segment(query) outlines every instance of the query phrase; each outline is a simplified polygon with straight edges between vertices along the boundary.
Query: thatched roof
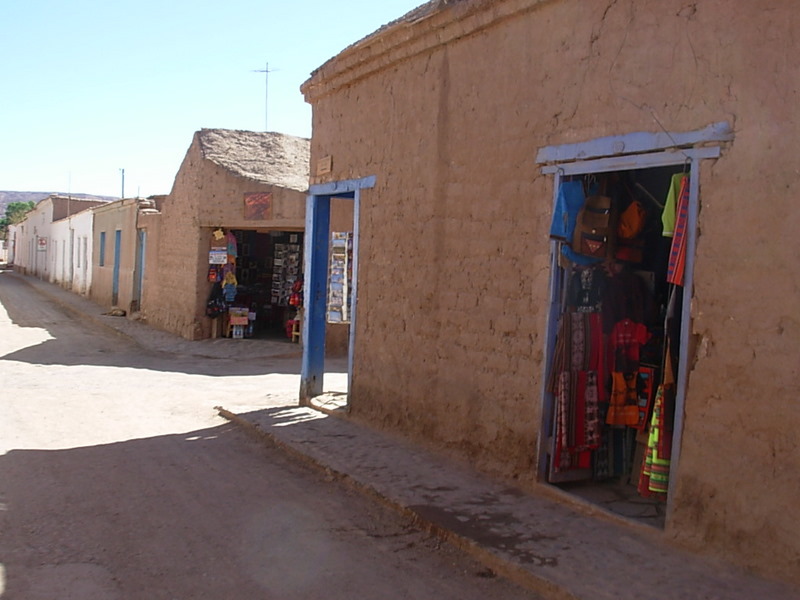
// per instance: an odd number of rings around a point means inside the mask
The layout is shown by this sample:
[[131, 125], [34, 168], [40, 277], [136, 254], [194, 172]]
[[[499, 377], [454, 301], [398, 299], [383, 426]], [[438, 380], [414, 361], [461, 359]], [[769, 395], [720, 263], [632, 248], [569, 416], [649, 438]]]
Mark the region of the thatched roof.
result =
[[203, 157], [238, 175], [260, 182], [301, 191], [308, 190], [310, 153], [310, 140], [275, 132], [259, 132], [219, 129], [203, 129], [195, 134]]

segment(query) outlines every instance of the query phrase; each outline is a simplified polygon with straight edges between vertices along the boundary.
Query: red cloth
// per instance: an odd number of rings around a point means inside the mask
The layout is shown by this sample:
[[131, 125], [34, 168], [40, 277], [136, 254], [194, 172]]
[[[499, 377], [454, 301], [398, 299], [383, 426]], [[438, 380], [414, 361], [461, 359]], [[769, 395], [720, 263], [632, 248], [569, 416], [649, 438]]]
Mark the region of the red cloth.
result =
[[292, 338], [293, 328], [295, 321], [293, 320], [288, 320], [285, 327], [286, 337], [291, 339]]
[[616, 324], [612, 330], [609, 339], [611, 354], [609, 358], [611, 372], [633, 373], [639, 370], [640, 347], [649, 340], [650, 334], [645, 326], [630, 319], [624, 319]]
[[681, 184], [676, 215], [675, 229], [671, 247], [667, 273], [667, 282], [683, 287], [684, 281], [684, 276], [686, 255], [689, 203], [689, 177], [684, 177]]

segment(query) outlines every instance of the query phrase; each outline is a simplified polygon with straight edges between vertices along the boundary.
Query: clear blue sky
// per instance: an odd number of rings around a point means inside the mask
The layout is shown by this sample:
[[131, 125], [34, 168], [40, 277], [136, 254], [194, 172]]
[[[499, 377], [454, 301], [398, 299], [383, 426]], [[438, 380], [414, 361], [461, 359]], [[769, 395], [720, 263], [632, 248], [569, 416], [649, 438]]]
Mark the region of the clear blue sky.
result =
[[265, 122], [265, 74], [252, 72], [270, 66], [268, 116], [269, 130], [311, 137], [311, 111], [298, 89], [312, 71], [352, 43], [421, 4], [425, 0], [191, 0], [0, 0], [0, 191], [51, 191], [120, 196], [122, 184], [120, 169], [125, 169], [125, 196], [168, 193], [195, 131], [205, 127], [264, 131]]

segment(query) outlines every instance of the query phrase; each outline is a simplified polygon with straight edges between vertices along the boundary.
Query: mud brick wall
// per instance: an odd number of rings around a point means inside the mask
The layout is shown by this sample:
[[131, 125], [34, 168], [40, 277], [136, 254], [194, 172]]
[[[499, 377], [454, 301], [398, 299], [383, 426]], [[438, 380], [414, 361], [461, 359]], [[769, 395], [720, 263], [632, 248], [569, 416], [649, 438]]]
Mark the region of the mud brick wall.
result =
[[[92, 279], [89, 297], [102, 306], [110, 308], [114, 305], [126, 311], [130, 311], [130, 305], [133, 298], [133, 275], [135, 267], [136, 229], [138, 206], [138, 199], [125, 199], [95, 208], [93, 231]], [[113, 304], [113, 278], [115, 255], [115, 234], [117, 230], [121, 230], [120, 247], [119, 284], [117, 303]], [[101, 246], [100, 242], [101, 232], [105, 232], [104, 266], [100, 266], [99, 261]]]
[[[148, 323], [165, 330], [170, 331], [189, 339], [200, 339], [203, 333], [203, 323], [196, 315], [196, 299], [199, 289], [199, 269], [200, 251], [197, 195], [203, 191], [202, 174], [204, 162], [195, 141], [189, 149], [176, 177], [171, 193], [164, 199], [161, 209], [159, 228], [157, 282], [155, 291], [152, 284], [147, 286], [144, 308]], [[148, 277], [148, 284], [154, 283]]]
[[318, 69], [303, 89], [313, 108], [312, 164], [322, 156], [333, 156], [332, 181], [376, 175], [376, 187], [362, 194], [359, 316], [352, 400], [353, 415], [425, 441], [524, 484], [532, 484], [540, 424], [553, 177], [542, 176], [535, 161], [538, 148], [633, 132], [692, 131], [726, 120], [735, 130], [735, 142], [724, 145], [722, 158], [703, 162], [691, 329], [696, 353], [691, 356], [681, 457], [667, 535], [685, 545], [732, 559], [745, 566], [800, 582], [800, 522], [788, 507], [798, 503], [800, 406], [794, 398], [800, 370], [798, 232], [800, 220], [797, 162], [800, 119], [796, 119], [800, 68], [797, 60], [800, 13], [790, 1], [745, 2], [654, 0], [623, 2], [478, 0], [453, 4], [412, 25], [402, 24], [351, 47]]

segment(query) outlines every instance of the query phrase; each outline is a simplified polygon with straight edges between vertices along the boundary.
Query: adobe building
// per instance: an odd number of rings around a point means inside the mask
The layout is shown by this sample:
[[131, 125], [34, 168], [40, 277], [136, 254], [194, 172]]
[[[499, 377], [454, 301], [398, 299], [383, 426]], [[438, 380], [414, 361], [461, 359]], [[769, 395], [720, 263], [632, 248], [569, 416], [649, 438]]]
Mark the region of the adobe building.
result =
[[221, 320], [209, 318], [205, 311], [214, 284], [223, 284], [229, 270], [235, 277], [236, 295], [232, 303], [256, 314], [255, 332], [264, 335], [284, 335], [286, 322], [294, 318], [297, 309], [288, 302], [295, 283], [302, 278], [306, 192], [308, 185], [309, 140], [278, 133], [212, 129], [204, 129], [196, 132], [176, 177], [171, 193], [159, 201], [156, 211], [141, 217], [139, 227], [146, 244], [142, 307], [142, 316], [152, 325], [190, 339], [202, 339], [226, 334]]
[[[787, 0], [730, 3], [645, 0], [634, 3], [589, 3], [578, 0], [454, 0], [429, 2], [341, 52], [314, 72], [301, 89], [313, 109], [312, 184], [309, 189], [306, 334], [301, 395], [305, 401], [321, 393], [324, 361], [318, 350], [323, 341], [330, 220], [351, 219], [354, 240], [353, 323], [348, 408], [354, 417], [434, 445], [530, 489], [542, 489], [577, 504], [598, 502], [628, 519], [645, 519], [681, 546], [717, 556], [765, 574], [800, 583], [800, 522], [789, 508], [798, 504], [800, 410], [792, 395], [800, 374], [798, 231], [798, 63], [800, 12]], [[627, 513], [636, 498], [650, 513]]]
[[146, 201], [136, 198], [129, 198], [115, 201], [95, 208], [93, 226], [91, 283], [89, 297], [102, 307], [122, 309], [127, 314], [135, 313], [141, 301], [141, 254], [143, 250], [138, 231], [138, 220], [141, 203]]

